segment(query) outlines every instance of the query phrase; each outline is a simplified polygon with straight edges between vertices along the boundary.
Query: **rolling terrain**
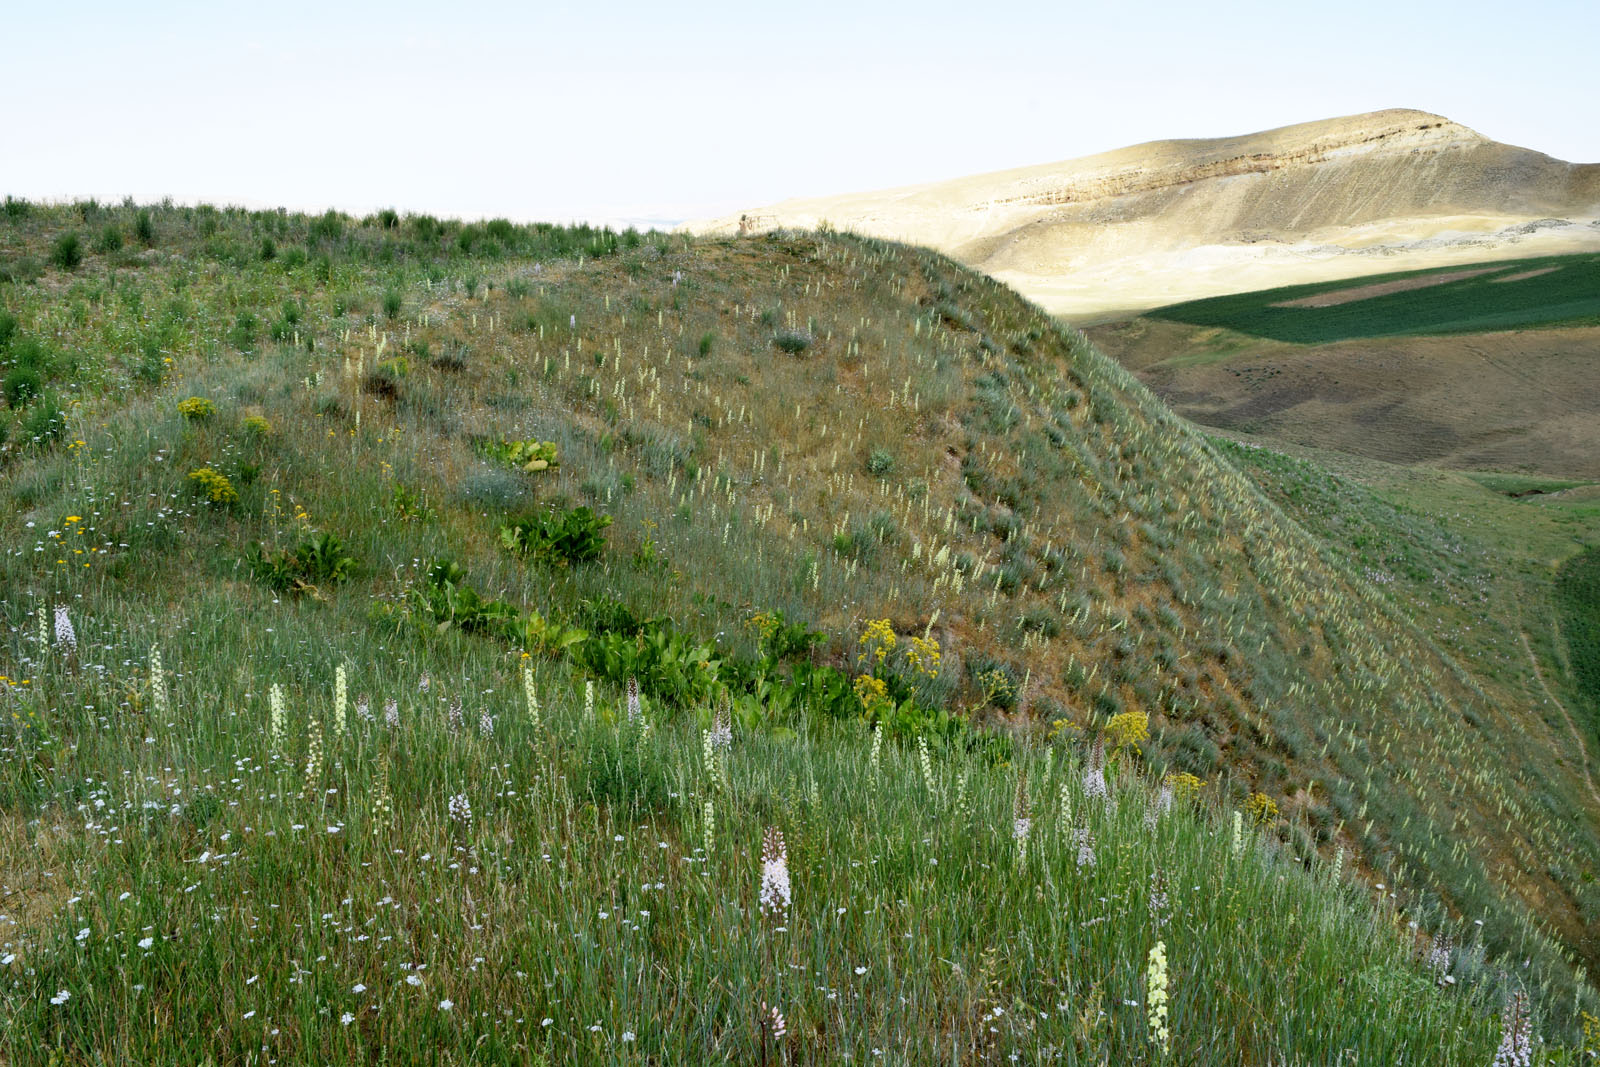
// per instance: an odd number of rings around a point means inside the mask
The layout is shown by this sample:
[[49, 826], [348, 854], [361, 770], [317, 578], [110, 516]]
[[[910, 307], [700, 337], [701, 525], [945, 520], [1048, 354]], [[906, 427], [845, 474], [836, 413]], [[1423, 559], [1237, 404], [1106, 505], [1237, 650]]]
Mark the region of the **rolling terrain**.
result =
[[776, 233], [744, 239], [234, 210], [8, 202], [0, 224], [1, 440], [0, 907], [5, 1056], [167, 1062], [374, 1058], [570, 1062], [830, 1062], [898, 1048], [910, 1062], [1315, 1063], [1346, 1047], [1357, 1062], [1488, 1063], [1508, 998], [1528, 993], [1540, 1033], [1576, 1048], [1600, 958], [1600, 799], [1593, 794], [1592, 634], [1548, 621], [1590, 602], [1591, 569], [1551, 576], [1600, 530], [1592, 501], [1514, 500], [1465, 477], [1270, 450], [1197, 430], [1092, 343], [1010, 289], [937, 253], [856, 235]]
[[1096, 344], [1134, 372], [1181, 414], [1200, 423], [1253, 435], [1257, 440], [1318, 446], [1391, 462], [1591, 481], [1600, 477], [1600, 255], [1494, 262], [1468, 269], [1411, 272], [1216, 297], [1155, 310], [1133, 319], [1091, 328]]
[[870, 193], [797, 200], [685, 225], [693, 232], [722, 234], [779, 227], [831, 227], [933, 247], [1018, 289], [1047, 310], [1083, 325], [1170, 303], [1245, 290], [1495, 259], [1600, 249], [1600, 164], [1579, 165], [1495, 142], [1436, 114], [1397, 109], [1291, 126], [1238, 137], [1159, 141], [1069, 161]]

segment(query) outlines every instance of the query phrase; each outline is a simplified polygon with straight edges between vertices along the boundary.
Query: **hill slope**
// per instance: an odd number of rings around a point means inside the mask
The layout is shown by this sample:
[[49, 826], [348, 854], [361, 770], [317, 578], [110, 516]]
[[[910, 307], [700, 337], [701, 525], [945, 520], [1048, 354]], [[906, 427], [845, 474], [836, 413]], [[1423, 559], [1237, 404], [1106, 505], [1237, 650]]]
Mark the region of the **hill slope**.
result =
[[[934, 247], [1013, 286], [1054, 313], [1080, 320], [1227, 292], [1370, 273], [1377, 261], [1392, 270], [1600, 247], [1600, 164], [1576, 165], [1496, 142], [1437, 115], [1407, 110], [1388, 110], [1227, 138], [1159, 141], [1069, 161], [879, 192], [791, 201], [746, 212], [746, 227], [834, 227]], [[736, 233], [741, 215], [686, 225], [695, 232]]]
[[[10, 708], [21, 725], [0, 768], [11, 833], [5, 868], [28, 878], [34, 939], [53, 946], [29, 990], [28, 1033], [71, 1043], [98, 1018], [88, 997], [51, 1016], [44, 986], [106, 977], [71, 944], [80, 922], [38, 869], [89, 871], [105, 924], [126, 924], [116, 893], [178, 900], [196, 854], [246, 858], [185, 917], [187, 938], [226, 910], [245, 930], [261, 919], [241, 898], [313, 859], [320, 878], [297, 890], [296, 915], [338, 915], [337, 900], [416, 899], [412, 946], [447, 940], [452, 983], [537, 1017], [552, 997], [569, 1003], [550, 1049], [581, 1056], [602, 997], [581, 976], [602, 973], [574, 904], [647, 868], [654, 845], [575, 881], [537, 875], [554, 847], [585, 858], [638, 830], [688, 858], [703, 834], [753, 891], [755, 835], [774, 822], [800, 840], [809, 932], [850, 884], [825, 858], [900, 856], [847, 911], [903, 901], [948, 916], [978, 914], [954, 896], [955, 872], [995, 861], [946, 838], [965, 788], [1010, 841], [1004, 810], [1061, 814], [1037, 895], [1073, 883], [1078, 828], [1126, 850], [1114, 892], [1233, 853], [1214, 848], [1151, 854], [1128, 833], [1143, 814], [1074, 825], [1098, 739], [1130, 766], [1195, 774], [1201, 808], [1250, 812], [1283, 857], [1337, 854], [1381, 895], [1387, 924], [1413, 920], [1461, 934], [1447, 965], [1476, 984], [1489, 961], [1515, 954], [1545, 1004], [1574, 1004], [1574, 960], [1595, 968], [1599, 808], [1568, 724], [1533, 710], [1523, 676], [1494, 657], [1448, 652], [1343, 551], [1313, 534], [1121, 368], [1006, 288], [926, 251], [831, 235], [700, 241], [450, 222], [85, 206], [17, 211], [0, 229], [6, 266], [57, 259], [36, 281], [6, 286], [7, 476], [0, 488]], [[790, 989], [810, 1043], [832, 1026], [862, 1055], [878, 1035], [980, 1042], [984, 976], [1001, 967], [1006, 1005], [1049, 1003], [1039, 977], [1100, 969], [1062, 1001], [1077, 1013], [1092, 995], [1131, 1000], [1147, 946], [1120, 920], [1092, 955], [985, 964], [970, 923], [917, 959], [891, 957], [927, 999], [907, 1018], [884, 999], [859, 1020], [828, 1015], [828, 980], [798, 992], [757, 966], [765, 941], [707, 946], [692, 930], [739, 929], [753, 894], [722, 882], [651, 950], [672, 968], [633, 970], [636, 994], [611, 1030], [665, 1012], [666, 1047], [750, 1061], [754, 1011], [708, 1029], [670, 1010], [718, 985], [692, 961], [749, 951], [728, 988], [753, 1004]], [[1239, 986], [1194, 963], [1186, 1047], [1199, 1062], [1263, 1062], [1345, 1043], [1324, 1017], [1295, 1021], [1290, 1005], [1337, 1005], [1338, 1019], [1377, 1018], [1366, 997], [1438, 996], [1429, 982], [1309, 967], [1307, 992], [1222, 942], [1247, 900], [1196, 879], [1224, 915], [1189, 950], [1269, 979], [1275, 1023], [1263, 1028], [1218, 991]], [[516, 960], [546, 954], [533, 1000], [476, 976], [473, 914], [549, 914], [566, 935], [500, 944]], [[220, 799], [178, 822], [151, 824], [153, 860], [111, 849], [91, 808], [182, 813], [187, 790], [225, 797], [260, 772], [237, 827]], [[901, 840], [857, 830], [851, 804], [869, 782], [864, 715], [883, 731], [897, 783], [870, 816], [917, 832]], [[749, 745], [728, 793], [701, 779], [697, 732], [720, 701]], [[1450, 1037], [1481, 1060], [1484, 1030], [1459, 1030], [1432, 1006], [1426, 1034], [1365, 1031], [1356, 1043], [1379, 1059]], [[328, 710], [330, 680], [344, 662], [352, 692], [396, 700], [401, 732]], [[327, 1056], [343, 1041], [281, 969], [271, 989], [302, 1018], [294, 1033]], [[1015, 912], [1006, 945], [1075, 946], [1053, 907]], [[427, 907], [454, 875], [423, 865], [449, 847], [495, 873], [491, 884], [451, 881], [451, 919]], [[258, 823], [284, 835], [332, 824], [327, 846], [227, 844]], [[535, 664], [554, 733], [545, 740], [520, 706], [520, 665]], [[879, 924], [805, 949], [841, 960], [894, 937]], [[626, 734], [628, 678], [639, 678], [657, 746]], [[440, 1041], [433, 1015], [395, 1003], [403, 1040]], [[343, 941], [339, 981], [395, 966]], [[279, 928], [303, 962], [340, 931]], [[47, 629], [55, 604], [77, 623], [76, 658]], [[938, 877], [910, 854], [919, 833], [945, 844]], [[205, 1014], [234, 1018], [252, 994], [229, 985]], [[68, 230], [98, 235], [79, 263], [59, 253]], [[460, 795], [486, 817], [481, 837], [446, 799]], [[294, 713], [288, 730], [265, 695], [277, 681]], [[1109, 1046], [1126, 1051], [1143, 1031], [1128, 1019]], [[371, 833], [390, 853], [342, 844]], [[692, 883], [678, 865], [647, 880]], [[943, 957], [962, 972], [917, 970]]]
[[1315, 445], [1391, 462], [1542, 475], [1548, 478], [1600, 479], [1600, 366], [1594, 355], [1600, 331], [1600, 256], [1588, 255], [1486, 263], [1472, 268], [1395, 274], [1237, 294], [1158, 309], [1132, 320], [1092, 328], [1096, 342], [1189, 419], [1273, 441]]

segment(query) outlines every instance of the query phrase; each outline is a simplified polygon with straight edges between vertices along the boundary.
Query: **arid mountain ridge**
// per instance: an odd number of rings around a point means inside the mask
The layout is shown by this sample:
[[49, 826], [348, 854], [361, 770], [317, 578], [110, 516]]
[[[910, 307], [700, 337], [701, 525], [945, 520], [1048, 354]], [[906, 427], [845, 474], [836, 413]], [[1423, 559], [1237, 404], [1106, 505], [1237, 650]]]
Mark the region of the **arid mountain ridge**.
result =
[[825, 225], [933, 247], [1014, 286], [1054, 313], [1090, 320], [1217, 293], [1488, 259], [1600, 248], [1600, 165], [1567, 163], [1532, 150], [1501, 144], [1437, 114], [1396, 109], [1284, 127], [1237, 137], [1156, 141], [1083, 158], [898, 189], [786, 202], [684, 226], [695, 232], [723, 233]]

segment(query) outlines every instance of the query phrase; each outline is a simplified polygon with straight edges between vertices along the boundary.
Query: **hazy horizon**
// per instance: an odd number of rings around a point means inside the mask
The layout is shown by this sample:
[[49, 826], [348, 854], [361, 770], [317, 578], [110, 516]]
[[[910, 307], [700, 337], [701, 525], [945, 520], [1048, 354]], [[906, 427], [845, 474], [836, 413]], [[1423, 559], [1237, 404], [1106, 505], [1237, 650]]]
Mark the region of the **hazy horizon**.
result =
[[281, 5], [271, 22], [187, 1], [131, 10], [98, 1], [12, 14], [12, 50], [0, 84], [11, 100], [0, 193], [42, 199], [162, 200], [365, 213], [384, 207], [434, 215], [663, 225], [785, 199], [914, 184], [1065, 159], [1158, 139], [1225, 136], [1397, 106], [1436, 112], [1492, 138], [1574, 162], [1600, 162], [1600, 135], [1586, 49], [1600, 23], [1593, 5], [1551, 0], [1518, 9], [1518, 24], [1560, 27], [1537, 48], [1487, 56], [1483, 43], [1505, 16], [1486, 4], [1383, 5], [1363, 0], [1329, 23], [1320, 13], [1251, 2], [1221, 10], [1159, 4], [1076, 12], [1056, 7], [822, 3], [802, 18], [719, 2], [684, 10], [625, 3], [598, 14], [582, 5], [483, 5], [442, 22], [423, 4]]

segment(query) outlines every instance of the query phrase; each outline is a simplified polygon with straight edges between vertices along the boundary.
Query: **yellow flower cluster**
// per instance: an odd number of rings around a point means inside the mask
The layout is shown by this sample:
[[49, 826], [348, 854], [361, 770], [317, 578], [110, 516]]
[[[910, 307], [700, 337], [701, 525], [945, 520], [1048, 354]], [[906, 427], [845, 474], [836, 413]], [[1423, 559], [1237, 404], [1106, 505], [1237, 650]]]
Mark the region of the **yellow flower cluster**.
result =
[[187, 419], [199, 421], [210, 418], [215, 412], [214, 405], [207, 399], [196, 396], [192, 396], [179, 402], [177, 406], [178, 412]]
[[1251, 794], [1246, 804], [1246, 811], [1257, 825], [1263, 825], [1275, 819], [1279, 814], [1279, 807], [1272, 798], [1261, 792], [1256, 792]]
[[858, 655], [858, 663], [871, 661], [876, 665], [882, 665], [891, 651], [896, 647], [897, 639], [889, 619], [868, 620], [858, 643], [866, 648]]
[[262, 415], [250, 415], [242, 420], [242, 425], [246, 432], [255, 437], [268, 437], [272, 432], [271, 422]]
[[854, 685], [854, 690], [864, 710], [870, 711], [888, 702], [887, 689], [886, 683], [882, 680], [868, 675], [861, 675], [856, 678]]
[[757, 633], [760, 640], [764, 642], [768, 640], [775, 634], [779, 627], [779, 621], [770, 612], [760, 612], [749, 618], [748, 623]]
[[1115, 751], [1136, 746], [1149, 739], [1148, 718], [1146, 713], [1138, 711], [1127, 711], [1114, 716], [1107, 724], [1105, 730], [1106, 743]]
[[239, 497], [230, 480], [222, 473], [209, 466], [190, 471], [187, 477], [195, 488], [206, 501], [219, 505], [229, 505], [237, 502]]
[[1196, 797], [1205, 784], [1204, 780], [1189, 772], [1175, 772], [1167, 775], [1164, 782], [1172, 788], [1175, 799], [1182, 801], [1189, 801]]
[[909, 646], [906, 654], [907, 662], [914, 671], [926, 675], [929, 679], [938, 678], [941, 662], [941, 651], [937, 641], [930, 638], [913, 636], [908, 639]]

